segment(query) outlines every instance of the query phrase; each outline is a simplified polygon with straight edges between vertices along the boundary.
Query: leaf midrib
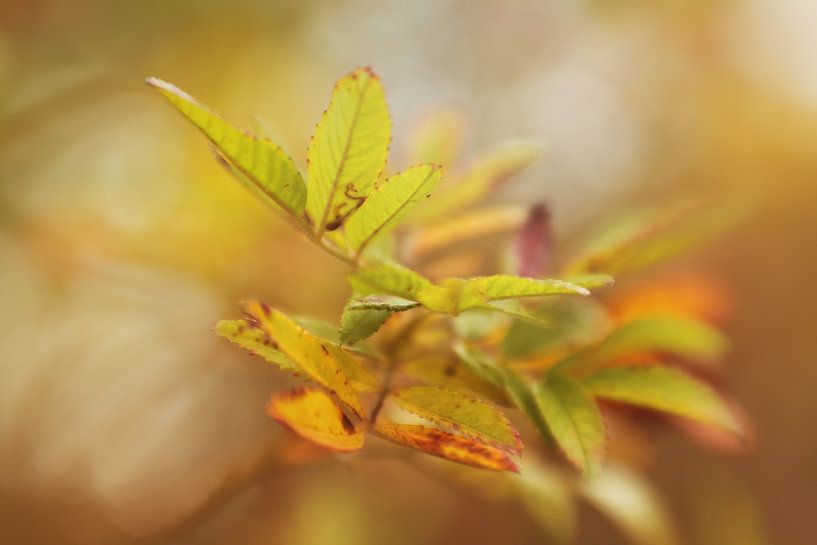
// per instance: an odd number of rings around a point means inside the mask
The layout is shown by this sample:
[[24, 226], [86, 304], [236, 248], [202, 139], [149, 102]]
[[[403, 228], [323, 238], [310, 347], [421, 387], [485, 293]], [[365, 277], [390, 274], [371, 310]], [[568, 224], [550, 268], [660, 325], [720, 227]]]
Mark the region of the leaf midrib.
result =
[[360, 88], [358, 99], [350, 126], [347, 133], [347, 138], [328, 197], [317, 232], [316, 238], [320, 239], [324, 233], [327, 219], [333, 203], [339, 180], [344, 171], [351, 141], [351, 136], [357, 122], [365, 93], [372, 79], [370, 74], [361, 90]]

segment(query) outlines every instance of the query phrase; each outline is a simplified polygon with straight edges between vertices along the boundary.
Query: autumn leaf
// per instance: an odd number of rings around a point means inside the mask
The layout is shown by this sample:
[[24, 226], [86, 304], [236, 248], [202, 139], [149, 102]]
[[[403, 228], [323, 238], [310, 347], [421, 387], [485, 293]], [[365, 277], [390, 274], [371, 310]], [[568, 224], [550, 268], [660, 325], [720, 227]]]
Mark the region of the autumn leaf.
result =
[[301, 175], [290, 158], [276, 145], [266, 138], [262, 138], [240, 129], [231, 124], [186, 93], [173, 85], [156, 78], [147, 78], [147, 83], [154, 88], [205, 134], [226, 160], [250, 181], [254, 193], [263, 195], [278, 206], [283, 208], [297, 218], [303, 211], [307, 198], [306, 187]]
[[471, 396], [452, 390], [431, 386], [417, 386], [398, 390], [392, 393], [392, 399], [403, 409], [442, 427], [508, 448], [518, 453], [523, 446], [518, 433], [503, 414], [494, 407]]
[[357, 69], [337, 82], [329, 106], [319, 122], [308, 150], [308, 191], [306, 210], [315, 225], [315, 230], [319, 238], [326, 231], [335, 231], [353, 211], [363, 203], [385, 166], [390, 139], [390, 120], [384, 90], [379, 79], [369, 67]]
[[567, 458], [586, 475], [591, 476], [597, 473], [603, 460], [606, 437], [605, 427], [599, 409], [588, 391], [576, 380], [551, 372], [536, 387], [535, 398], [539, 409], [553, 437]]
[[359, 255], [374, 238], [389, 232], [418, 204], [428, 197], [441, 178], [441, 168], [431, 165], [414, 166], [404, 172], [391, 177], [375, 188], [368, 196], [363, 204], [348, 218], [344, 229], [349, 247]]
[[486, 444], [474, 438], [460, 436], [444, 431], [420, 425], [411, 425], [394, 423], [381, 418], [375, 423], [374, 430], [378, 435], [389, 441], [402, 446], [406, 446], [425, 453], [463, 464], [485, 469], [517, 472], [518, 468], [509, 454], [504, 449]]
[[300, 370], [299, 366], [285, 354], [275, 347], [274, 343], [265, 331], [250, 326], [245, 319], [237, 320], [220, 320], [216, 326], [216, 333], [243, 348], [247, 349], [251, 354], [260, 356], [269, 362], [278, 365], [283, 371], [296, 372]]
[[364, 443], [364, 433], [353, 424], [327, 393], [319, 389], [300, 388], [295, 390], [274, 395], [267, 404], [267, 413], [273, 418], [290, 429], [298, 435], [318, 445], [328, 449], [343, 452], [349, 452], [361, 449]]
[[584, 387], [593, 395], [601, 398], [644, 407], [677, 415], [739, 434], [743, 433], [741, 427], [726, 404], [710, 386], [674, 368], [656, 365], [648, 367], [614, 368], [601, 371], [582, 380]]
[[359, 385], [364, 386], [368, 383], [374, 383], [374, 379], [357, 360], [340, 348], [311, 334], [281, 312], [256, 301], [251, 301], [244, 304], [247, 323], [264, 331], [278, 345], [279, 349], [292, 359], [308, 377], [332, 391], [358, 415], [362, 415], [362, 407], [357, 393], [349, 379], [356, 378]]

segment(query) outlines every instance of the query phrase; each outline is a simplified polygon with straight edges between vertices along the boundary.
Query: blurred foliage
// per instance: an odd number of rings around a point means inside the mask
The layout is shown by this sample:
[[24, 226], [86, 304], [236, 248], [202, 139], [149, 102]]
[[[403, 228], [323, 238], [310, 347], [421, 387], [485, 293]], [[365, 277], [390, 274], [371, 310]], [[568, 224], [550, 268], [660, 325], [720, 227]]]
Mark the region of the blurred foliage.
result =
[[[797, 542], [817, 532], [811, 512], [814, 435], [809, 432], [816, 346], [810, 319], [817, 307], [807, 287], [817, 267], [812, 254], [817, 87], [813, 76], [813, 7], [797, 0], [716, 2], [523, 2], [509, 7], [490, 2], [208, 2], [107, 3], [93, 0], [0, 3], [0, 313], [0, 500], [0, 524], [15, 543], [288, 543], [545, 542], [617, 543], [640, 539], [625, 521], [641, 521], [642, 539], [659, 543], [671, 527], [679, 544]], [[517, 475], [493, 475], [422, 456], [406, 457], [375, 441], [362, 452], [336, 458], [289, 435], [263, 414], [270, 392], [295, 386], [293, 378], [240, 353], [210, 333], [215, 320], [234, 313], [235, 301], [256, 298], [288, 311], [311, 334], [330, 339], [346, 300], [345, 267], [299, 237], [228, 176], [200, 139], [140, 84], [147, 73], [168, 77], [218, 107], [225, 117], [280, 144], [304, 172], [307, 142], [334, 78], [350, 66], [369, 63], [379, 67], [388, 85], [395, 138], [389, 158], [395, 173], [414, 161], [444, 164], [442, 188], [463, 175], [500, 141], [544, 141], [546, 153], [487, 202], [397, 236], [397, 256], [430, 279], [518, 271], [515, 252], [532, 203], [547, 201], [552, 240], [547, 274], [556, 274], [581, 257], [601, 225], [658, 216], [700, 199], [713, 214], [755, 206], [747, 222], [681, 257], [623, 275], [597, 299], [556, 297], [537, 301], [534, 320], [495, 311], [466, 313], [452, 321], [458, 334], [519, 375], [538, 376], [578, 348], [594, 347], [632, 320], [669, 313], [727, 333], [732, 347], [715, 360], [669, 356], [662, 360], [713, 385], [747, 430], [751, 451], [721, 434], [638, 409], [602, 402], [613, 465], [593, 482], [616, 484], [592, 495], [544, 442], [529, 441]], [[512, 409], [508, 395], [451, 358], [407, 356], [404, 373], [423, 383], [465, 388], [502, 409], [525, 438], [535, 438], [538, 430]], [[430, 350], [447, 340], [431, 325], [416, 338]], [[391, 317], [376, 336], [392, 336], [414, 310]], [[623, 355], [630, 365], [649, 363], [648, 353]], [[753, 423], [730, 400], [740, 399]], [[629, 256], [615, 267], [632, 269]], [[610, 510], [633, 505], [618, 517]]]

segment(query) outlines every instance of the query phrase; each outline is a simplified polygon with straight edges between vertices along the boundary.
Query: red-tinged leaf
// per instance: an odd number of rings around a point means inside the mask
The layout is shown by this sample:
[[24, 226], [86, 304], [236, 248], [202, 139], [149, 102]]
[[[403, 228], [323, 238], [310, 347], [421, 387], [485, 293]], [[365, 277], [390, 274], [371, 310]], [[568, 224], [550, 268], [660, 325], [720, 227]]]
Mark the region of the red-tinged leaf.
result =
[[299, 436], [327, 449], [343, 452], [359, 450], [364, 445], [364, 434], [348, 418], [328, 394], [319, 389], [301, 388], [273, 396], [267, 404], [267, 414], [290, 429]]
[[532, 277], [544, 276], [550, 272], [551, 268], [552, 246], [553, 245], [550, 214], [548, 208], [542, 203], [531, 206], [527, 220], [518, 233], [515, 242], [517, 274], [521, 276]]
[[508, 453], [504, 450], [484, 443], [476, 439], [456, 435], [440, 430], [419, 425], [398, 424], [380, 419], [376, 422], [374, 431], [383, 438], [396, 444], [406, 446], [442, 458], [459, 463], [476, 467], [498, 471], [508, 471], [517, 472], [518, 468]]

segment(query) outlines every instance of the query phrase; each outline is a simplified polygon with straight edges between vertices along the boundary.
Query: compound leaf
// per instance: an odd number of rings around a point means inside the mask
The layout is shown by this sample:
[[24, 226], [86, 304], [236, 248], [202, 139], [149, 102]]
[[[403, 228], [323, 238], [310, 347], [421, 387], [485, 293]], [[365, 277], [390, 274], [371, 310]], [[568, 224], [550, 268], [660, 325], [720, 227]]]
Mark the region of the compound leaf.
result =
[[507, 418], [496, 408], [466, 394], [452, 390], [431, 386], [416, 386], [395, 391], [391, 396], [401, 408], [442, 427], [446, 427], [463, 434], [476, 437], [484, 441], [496, 443], [519, 452], [523, 446], [518, 433], [511, 425]]
[[327, 393], [319, 389], [300, 388], [295, 390], [274, 395], [267, 404], [267, 413], [273, 418], [290, 429], [298, 435], [320, 446], [334, 451], [349, 452], [361, 449], [364, 443], [364, 433], [353, 424]]
[[601, 371], [583, 380], [584, 387], [593, 395], [597, 397], [644, 407], [681, 416], [736, 433], [741, 433], [741, 429], [731, 410], [710, 386], [674, 368], [656, 365], [648, 367], [612, 368]]
[[[256, 194], [261, 193], [273, 202], [299, 218], [304, 209], [307, 198], [306, 187], [301, 175], [290, 158], [276, 145], [269, 140], [239, 129], [175, 86], [156, 78], [147, 78], [147, 83], [153, 87], [161, 94], [189, 120], [200, 129], [219, 151], [220, 155], [249, 180], [252, 184], [251, 188]], [[242, 177], [237, 178], [247, 185]]]
[[317, 234], [336, 230], [352, 212], [363, 203], [385, 166], [390, 139], [390, 120], [384, 90], [379, 79], [369, 67], [357, 69], [337, 82], [329, 106], [318, 124], [308, 150], [308, 175], [309, 189], [306, 205], [307, 213], [315, 224]]
[[606, 435], [604, 423], [598, 407], [590, 394], [578, 381], [552, 372], [541, 382], [536, 385], [535, 399], [542, 416], [548, 427], [552, 436], [568, 459], [587, 475], [597, 474], [603, 460]]
[[392, 176], [372, 191], [361, 206], [346, 220], [345, 233], [349, 247], [359, 254], [374, 238], [390, 231], [420, 202], [428, 197], [441, 178], [441, 169], [433, 165], [419, 165], [411, 168], [402, 173]]
[[486, 444], [474, 438], [460, 436], [444, 431], [419, 425], [398, 424], [378, 418], [374, 428], [375, 432], [388, 441], [452, 461], [475, 467], [499, 471], [518, 471], [517, 467], [509, 454], [503, 449]]
[[[247, 323], [264, 331], [278, 347], [283, 352], [293, 360], [308, 377], [332, 391], [358, 415], [362, 415], [362, 407], [357, 393], [350, 382], [350, 378], [356, 378], [361, 385], [374, 381], [360, 363], [338, 347], [311, 334], [281, 312], [270, 308], [265, 304], [253, 300], [244, 305]], [[350, 371], [358, 377], [346, 376]]]

